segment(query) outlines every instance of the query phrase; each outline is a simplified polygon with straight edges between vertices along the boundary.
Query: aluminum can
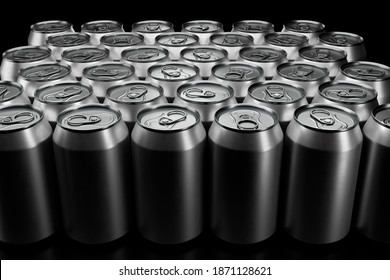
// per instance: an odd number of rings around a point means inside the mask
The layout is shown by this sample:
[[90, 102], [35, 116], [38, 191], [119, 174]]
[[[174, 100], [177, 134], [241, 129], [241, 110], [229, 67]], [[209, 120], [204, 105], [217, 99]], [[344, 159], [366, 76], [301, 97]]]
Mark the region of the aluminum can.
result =
[[178, 244], [191, 240], [198, 236], [203, 230], [203, 172], [204, 152], [206, 140], [206, 132], [201, 122], [199, 113], [189, 108], [173, 104], [153, 106], [138, 113], [137, 120], [131, 135], [132, 142], [133, 162], [135, 174], [135, 188], [137, 227], [142, 236], [156, 243], [165, 244]]
[[46, 41], [49, 36], [56, 34], [61, 34], [67, 32], [74, 32], [73, 26], [70, 22], [59, 20], [52, 20], [48, 21], [44, 21], [36, 23], [30, 26], [30, 31], [28, 39], [28, 45], [39, 46], [46, 46]]
[[378, 95], [378, 100], [379, 104], [390, 103], [390, 67], [385, 65], [373, 62], [365, 61], [358, 61], [354, 62], [350, 62], [345, 64], [340, 67], [340, 71], [334, 80], [340, 81], [355, 82], [359, 83], [363, 85], [368, 85], [372, 87], [377, 91]]
[[64, 221], [64, 229], [68, 236], [77, 241], [89, 244], [102, 244], [118, 239], [129, 231], [132, 221], [133, 196], [132, 198], [133, 187], [131, 179], [131, 168], [129, 135], [127, 127], [121, 118], [120, 112], [102, 104], [88, 104], [69, 108], [59, 114], [56, 127], [53, 136], [55, 157], [59, 181], [61, 202]]
[[163, 87], [165, 96], [170, 103], [174, 101], [178, 87], [183, 84], [189, 82], [200, 80], [199, 72], [199, 68], [195, 66], [177, 62], [168, 62], [166, 63], [162, 63], [156, 64], [152, 66], [148, 69], [148, 75], [145, 81], [150, 81], [160, 85]]
[[286, 51], [282, 49], [271, 47], [256, 46], [254, 47], [250, 47], [242, 48], [239, 52], [239, 57], [236, 61], [242, 61], [251, 64], [255, 66], [260, 67], [264, 70], [265, 79], [271, 80], [276, 73], [276, 69], [278, 65], [288, 62], [287, 55]]
[[26, 104], [31, 104], [26, 94], [24, 94], [24, 90], [22, 85], [16, 82], [8, 81], [0, 81], [0, 108], [10, 105], [21, 104], [19, 105]]
[[243, 48], [248, 46], [253, 45], [253, 38], [252, 36], [236, 32], [219, 32], [221, 33], [213, 34], [210, 38], [210, 44], [224, 49], [228, 52], [228, 56], [229, 60], [234, 61], [238, 59], [239, 54], [239, 50]]
[[182, 24], [182, 28], [181, 32], [186, 32], [191, 33], [198, 36], [200, 45], [209, 45], [210, 43], [210, 36], [215, 33], [224, 32], [222, 23], [216, 21], [206, 20], [195, 20], [193, 21], [189, 21]]
[[307, 100], [305, 97], [305, 90], [300, 86], [290, 83], [274, 81], [263, 81], [251, 85], [248, 90], [248, 94], [242, 103], [245, 103], [267, 107], [271, 109], [277, 113], [279, 118], [279, 123], [284, 133], [288, 125], [294, 117], [294, 113], [296, 109], [304, 105], [308, 104]]
[[323, 83], [330, 81], [329, 74], [329, 70], [326, 68], [320, 67], [310, 64], [298, 62], [290, 62], [279, 65], [277, 68], [277, 74], [274, 78], [274, 80], [280, 80], [286, 82], [292, 82], [299, 85], [305, 89], [306, 97], [309, 103], [311, 102], [314, 97], [318, 92], [318, 87]]
[[347, 235], [350, 229], [354, 199], [363, 139], [359, 123], [359, 118], [354, 112], [341, 106], [322, 104], [309, 104], [296, 109], [294, 118], [288, 126], [285, 139], [285, 152], [288, 169], [286, 175], [286, 203], [284, 225], [288, 234], [301, 241], [314, 244], [326, 244], [333, 243], [342, 239]]
[[147, 45], [154, 45], [156, 36], [157, 36], [162, 33], [169, 32], [174, 32], [174, 27], [172, 23], [166, 21], [158, 20], [147, 20], [145, 21], [141, 21], [137, 22], [132, 25], [132, 32], [135, 32], [144, 36], [144, 43]]
[[273, 24], [269, 22], [258, 20], [244, 20], [233, 23], [232, 29], [232, 32], [236, 32], [246, 34], [252, 36], [254, 40], [254, 45], [260, 45], [264, 44], [264, 38], [266, 34], [275, 32]]
[[140, 79], [146, 79], [147, 75], [148, 68], [158, 63], [167, 62], [169, 61], [169, 55], [167, 50], [159, 47], [151, 46], [143, 46], [139, 47], [130, 48], [125, 50], [121, 53], [121, 62], [130, 64], [130, 65], [134, 66], [136, 75]]
[[280, 48], [286, 51], [288, 60], [293, 61], [297, 59], [299, 55], [298, 54], [298, 50], [303, 47], [308, 46], [309, 39], [304, 35], [300, 35], [288, 32], [276, 32], [272, 33], [266, 34], [264, 39], [265, 41], [264, 46], [270, 46]]
[[86, 34], [81, 33], [69, 32], [65, 32], [63, 33], [49, 36], [46, 41], [46, 44], [52, 51], [53, 56], [57, 62], [60, 62], [62, 58], [62, 53], [66, 50], [72, 49], [81, 46], [86, 46], [90, 45], [90, 36]]
[[155, 40], [155, 44], [168, 50], [169, 54], [170, 61], [178, 61], [180, 57], [180, 53], [184, 48], [199, 45], [199, 40], [198, 36], [189, 33], [183, 32], [167, 32], [156, 36]]
[[246, 104], [239, 104], [221, 108], [215, 115], [215, 120], [211, 126], [208, 136], [211, 157], [212, 171], [211, 198], [211, 230], [217, 237], [228, 242], [238, 244], [248, 244], [260, 242], [270, 237], [276, 231], [279, 188], [279, 182], [281, 167], [283, 144], [283, 134], [278, 122], [278, 115], [273, 111], [267, 108]]
[[215, 65], [212, 69], [212, 75], [209, 80], [226, 85], [228, 85], [232, 87], [234, 91], [234, 94], [238, 102], [242, 102], [247, 94], [250, 85], [260, 81], [264, 81], [263, 69], [259, 67], [254, 66], [250, 64], [241, 62], [231, 62], [227, 63], [223, 63]]
[[103, 103], [118, 109], [122, 114], [122, 118], [126, 124], [130, 134], [137, 120], [137, 116], [138, 112], [146, 108], [159, 104], [168, 103], [166, 97], [165, 99], [163, 88], [159, 85], [143, 81], [134, 81], [114, 86], [108, 88], [106, 97]]
[[191, 64], [197, 66], [199, 69], [201, 78], [205, 80], [209, 78], [211, 74], [211, 70], [213, 66], [219, 63], [228, 62], [228, 55], [227, 51], [223, 49], [210, 46], [197, 46], [193, 47], [188, 47], [182, 50], [180, 55], [181, 57], [179, 61], [182, 62]]
[[316, 21], [306, 20], [290, 20], [292, 21], [288, 21], [283, 24], [282, 32], [288, 32], [300, 35], [305, 35], [309, 40], [309, 44], [312, 45], [317, 44], [319, 39], [319, 35], [325, 32], [325, 25], [322, 23]]
[[193, 108], [194, 109], [199, 112], [201, 121], [207, 132], [214, 119], [214, 115], [219, 108], [237, 103], [234, 94], [233, 88], [217, 83], [206, 81], [199, 81], [197, 82], [185, 83], [178, 88], [176, 96], [173, 103]]
[[96, 21], [92, 21], [85, 23], [81, 26], [81, 33], [89, 34], [90, 38], [90, 43], [97, 46], [100, 45], [100, 39], [105, 35], [115, 32], [124, 32], [123, 25], [122, 23], [116, 21], [110, 20], [100, 20]]
[[344, 50], [347, 54], [347, 58], [348, 62], [366, 60], [366, 51], [364, 43], [364, 39], [360, 36], [356, 34], [351, 33], [334, 31], [335, 32], [327, 32], [320, 34], [318, 44], [327, 46], [331, 47], [335, 47]]
[[76, 81], [71, 82], [52, 82], [38, 88], [35, 92], [33, 105], [41, 109], [44, 113], [45, 117], [49, 122], [53, 129], [54, 130], [57, 123], [57, 118], [60, 112], [64, 110], [73, 106], [94, 103], [100, 103], [94, 94], [91, 86], [84, 85]]
[[364, 139], [359, 178], [359, 182], [356, 195], [355, 212], [355, 225], [360, 233], [377, 242], [390, 243], [390, 230], [389, 217], [390, 209], [388, 201], [389, 193], [388, 183], [387, 179], [388, 167], [387, 163], [390, 156], [390, 104], [383, 104], [373, 109], [371, 116], [363, 127], [363, 133]]
[[0, 152], [1, 158], [0, 167], [3, 173], [0, 185], [1, 194], [0, 199], [0, 224], [1, 228], [0, 235], [0, 240], [7, 243], [20, 244], [34, 243], [50, 236], [58, 229], [59, 223], [57, 180], [53, 152], [52, 129], [40, 109], [35, 108], [31, 105], [12, 105], [0, 108]]
[[124, 50], [135, 46], [139, 46], [145, 44], [143, 43], [144, 39], [143, 36], [136, 33], [126, 32], [115, 32], [117, 33], [112, 33], [103, 36], [100, 40], [101, 41], [100, 45], [105, 48], [107, 48], [110, 52], [110, 59], [114, 61], [121, 61], [121, 54]]
[[363, 85], [355, 83], [349, 82], [335, 81], [323, 83], [319, 86], [318, 93], [311, 102], [314, 103], [323, 103], [339, 105], [347, 108], [353, 111], [358, 115], [360, 127], [362, 128], [370, 116], [372, 109], [378, 106], [377, 93], [375, 89], [367, 85]]
[[49, 48], [41, 46], [23, 46], [10, 49], [4, 52], [2, 56], [2, 61], [0, 66], [0, 70], [1, 80], [17, 81], [19, 70], [30, 66], [42, 64], [42, 63], [55, 62], [55, 60]]

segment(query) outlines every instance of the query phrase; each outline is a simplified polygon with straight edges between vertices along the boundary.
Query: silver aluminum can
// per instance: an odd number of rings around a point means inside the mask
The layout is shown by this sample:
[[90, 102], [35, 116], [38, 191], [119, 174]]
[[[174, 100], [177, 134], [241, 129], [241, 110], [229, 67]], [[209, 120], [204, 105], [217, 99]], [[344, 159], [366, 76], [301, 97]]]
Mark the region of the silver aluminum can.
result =
[[122, 119], [120, 112], [102, 104], [88, 104], [69, 108], [61, 112], [58, 117], [57, 124], [53, 136], [55, 157], [59, 181], [61, 202], [64, 221], [64, 229], [68, 236], [80, 242], [90, 244], [101, 244], [115, 240], [123, 236], [129, 231], [132, 220], [133, 199], [132, 195], [133, 189], [131, 174], [130, 145], [128, 129]]
[[238, 59], [239, 54], [239, 50], [243, 48], [248, 46], [253, 45], [253, 38], [252, 36], [236, 32], [220, 32], [222, 33], [213, 34], [210, 38], [210, 44], [224, 49], [228, 52], [228, 56], [229, 60], [234, 61]]
[[41, 46], [46, 46], [46, 41], [49, 36], [56, 34], [61, 34], [67, 32], [74, 32], [73, 26], [70, 22], [59, 20], [52, 20], [48, 21], [44, 21], [36, 23], [30, 26], [30, 32], [28, 38], [28, 45]]
[[54, 129], [57, 123], [57, 118], [60, 112], [64, 110], [73, 106], [94, 103], [99, 103], [95, 95], [93, 95], [93, 91], [91, 86], [84, 85], [76, 81], [72, 82], [52, 82], [38, 88], [35, 92], [33, 105], [43, 110], [45, 117], [53, 128]]
[[174, 28], [172, 23], [166, 21], [158, 20], [147, 20], [145, 21], [141, 21], [137, 22], [132, 25], [132, 32], [135, 32], [144, 36], [144, 43], [147, 45], [154, 45], [155, 43], [155, 38], [160, 34], [167, 32], [174, 32]]
[[227, 51], [223, 49], [210, 46], [196, 46], [194, 47], [188, 47], [182, 50], [180, 55], [181, 57], [179, 61], [181, 62], [188, 63], [194, 65], [198, 67], [200, 72], [199, 72], [202, 79], [208, 79], [211, 74], [211, 70], [213, 66], [219, 63], [228, 62], [229, 60]]
[[264, 71], [264, 75], [266, 80], [271, 80], [276, 73], [276, 69], [278, 65], [288, 62], [287, 54], [285, 50], [273, 47], [253, 46], [255, 47], [250, 47], [242, 48], [239, 52], [239, 57], [236, 61], [243, 61], [258, 67], [261, 67]]
[[301, 35], [305, 35], [309, 40], [309, 44], [312, 45], [317, 44], [319, 39], [319, 35], [325, 32], [325, 26], [323, 23], [315, 21], [307, 20], [290, 20], [292, 21], [288, 21], [283, 24], [282, 32], [288, 32]]
[[355, 61], [366, 60], [366, 51], [364, 43], [364, 39], [360, 36], [356, 34], [351, 33], [334, 31], [335, 32], [327, 32], [320, 34], [318, 44], [321, 45], [325, 45], [331, 47], [335, 47], [344, 50], [347, 54], [347, 58], [348, 62]]
[[309, 104], [298, 108], [293, 119], [287, 129], [285, 140], [285, 152], [288, 169], [286, 175], [286, 203], [284, 225], [287, 233], [297, 239], [308, 243], [319, 244], [326, 244], [333, 243], [342, 239], [347, 235], [350, 229], [363, 138], [359, 124], [359, 118], [354, 112], [341, 106], [322, 104]]
[[155, 39], [155, 44], [168, 50], [169, 54], [170, 61], [178, 61], [180, 57], [180, 53], [184, 48], [199, 45], [199, 40], [198, 36], [189, 33], [183, 32], [170, 32], [157, 35]]
[[372, 87], [377, 91], [378, 95], [378, 100], [379, 104], [390, 103], [390, 67], [385, 65], [373, 62], [365, 61], [357, 61], [355, 62], [350, 62], [345, 64], [340, 67], [340, 71], [334, 80], [341, 81], [347, 81], [356, 82], [364, 85], [368, 85]]
[[311, 102], [314, 97], [318, 92], [318, 87], [323, 83], [330, 81], [329, 74], [329, 70], [326, 68], [316, 66], [311, 64], [298, 62], [290, 62], [279, 65], [277, 68], [277, 74], [274, 78], [274, 80], [279, 80], [287, 82], [292, 82], [299, 85], [305, 89], [306, 97], [309, 103]]
[[274, 81], [265, 81], [256, 83], [250, 86], [248, 90], [248, 94], [245, 98], [243, 102], [248, 104], [259, 105], [270, 108], [278, 114], [279, 118], [279, 123], [284, 133], [286, 130], [288, 125], [294, 117], [294, 113], [296, 109], [304, 105], [308, 104], [307, 100], [305, 97], [305, 90], [300, 86], [290, 83]]
[[122, 118], [126, 124], [130, 134], [137, 120], [137, 116], [138, 112], [151, 106], [166, 103], [168, 103], [164, 95], [163, 88], [159, 85], [143, 81], [133, 81], [122, 84], [113, 86], [107, 89], [107, 95], [103, 103], [116, 108], [121, 112]]
[[97, 46], [100, 45], [100, 39], [105, 35], [115, 32], [124, 32], [123, 25], [122, 23], [116, 21], [110, 20], [100, 20], [96, 21], [92, 21], [84, 23], [81, 27], [81, 33], [89, 34], [90, 38], [90, 43]]
[[135, 174], [135, 188], [137, 227], [142, 236], [156, 243], [165, 244], [173, 244], [184, 243], [197, 237], [203, 231], [203, 173], [204, 153], [206, 141], [206, 132], [201, 122], [199, 113], [189, 108], [172, 104], [154, 106], [143, 110], [138, 113], [137, 120], [131, 135], [132, 143], [133, 163]]
[[80, 33], [72, 32], [63, 33], [49, 36], [46, 41], [46, 45], [52, 50], [52, 54], [56, 61], [61, 61], [62, 57], [62, 53], [66, 50], [72, 49], [81, 46], [86, 46], [90, 45], [90, 35]]
[[42, 63], [55, 62], [55, 60], [49, 48], [42, 46], [23, 46], [10, 49], [4, 52], [2, 56], [2, 60], [0, 68], [1, 81], [2, 80], [16, 81], [18, 77], [19, 70], [30, 66], [42, 64]]
[[134, 66], [136, 75], [141, 79], [146, 79], [148, 68], [158, 63], [167, 62], [169, 61], [169, 55], [167, 50], [159, 47], [153, 46], [142, 46], [140, 47], [134, 47], [124, 50], [121, 55], [121, 62], [130, 64], [130, 65]]
[[254, 66], [250, 64], [241, 62], [231, 62], [227, 63], [223, 63], [215, 65], [212, 69], [212, 75], [209, 80], [226, 85], [228, 85], [232, 87], [234, 91], [234, 94], [238, 102], [242, 102], [247, 95], [249, 86], [257, 82], [264, 80], [263, 69], [259, 67]]
[[186, 32], [191, 33], [198, 36], [200, 45], [208, 45], [210, 42], [210, 36], [215, 33], [224, 32], [222, 23], [216, 21], [206, 20], [195, 20], [193, 21], [189, 21], [182, 24], [182, 28], [181, 32]]
[[207, 131], [210, 127], [214, 119], [215, 112], [222, 107], [229, 105], [236, 104], [237, 102], [234, 96], [233, 88], [217, 83], [206, 81], [199, 81], [184, 84], [178, 88], [177, 93], [173, 103], [193, 108], [194, 109], [199, 112], [202, 123]]
[[286, 51], [288, 60], [293, 61], [297, 59], [299, 55], [298, 54], [298, 50], [303, 47], [308, 46], [309, 39], [305, 35], [301, 35], [295, 34], [288, 32], [276, 32], [272, 33], [266, 34], [264, 39], [265, 41], [264, 46], [271, 46], [275, 47], [280, 48]]
[[16, 82], [8, 81], [0, 81], [0, 108], [3, 107], [10, 105], [21, 104], [31, 104], [31, 103], [28, 97], [24, 94], [24, 90], [22, 85]]
[[7, 243], [20, 244], [34, 243], [50, 236], [57, 230], [60, 223], [59, 217], [57, 181], [53, 152], [52, 129], [46, 119], [44, 119], [43, 112], [31, 105], [13, 105], [0, 108], [0, 147], [2, 178], [0, 184], [1, 195], [0, 200], [0, 240]]
[[121, 61], [121, 54], [125, 49], [130, 48], [136, 46], [143, 45], [144, 39], [142, 35], [136, 33], [126, 32], [115, 32], [117, 33], [112, 33], [103, 36], [100, 40], [100, 45], [105, 48], [107, 48], [110, 52], [110, 59], [114, 61]]
[[271, 23], [266, 21], [256, 20], [244, 20], [233, 23], [232, 30], [232, 32], [236, 32], [246, 34], [252, 36], [254, 40], [254, 45], [260, 45], [264, 44], [264, 38], [266, 34], [275, 32], [274, 27], [275, 26]]
[[166, 63], [159, 63], [152, 66], [148, 69], [148, 75], [146, 80], [153, 82], [162, 86], [164, 90], [164, 94], [169, 102], [172, 102], [176, 95], [177, 90], [179, 86], [185, 83], [190, 82], [197, 80], [200, 80], [199, 72], [199, 68], [195, 66], [177, 62], [168, 62]]
[[261, 242], [270, 237], [276, 231], [279, 188], [279, 181], [281, 169], [283, 142], [283, 133], [278, 123], [278, 115], [273, 111], [267, 108], [248, 104], [238, 104], [231, 106], [224, 107], [216, 112], [214, 121], [209, 131], [208, 138], [209, 142], [212, 168], [211, 201], [211, 230], [217, 237], [228, 242], [238, 244], [248, 244]]
[[362, 85], [357, 83], [337, 81], [332, 81], [321, 84], [318, 89], [318, 93], [311, 102], [314, 103], [324, 103], [343, 106], [353, 111], [358, 115], [360, 122], [361, 129], [370, 116], [373, 109], [378, 106], [377, 93], [375, 89], [367, 85]]

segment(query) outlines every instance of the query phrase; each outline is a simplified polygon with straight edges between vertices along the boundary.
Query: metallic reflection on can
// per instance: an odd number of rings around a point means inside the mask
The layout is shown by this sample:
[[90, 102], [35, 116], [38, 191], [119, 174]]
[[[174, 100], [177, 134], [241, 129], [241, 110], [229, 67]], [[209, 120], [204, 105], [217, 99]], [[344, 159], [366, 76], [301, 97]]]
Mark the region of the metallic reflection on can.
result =
[[30, 26], [30, 32], [28, 38], [28, 45], [39, 46], [46, 46], [46, 41], [49, 36], [61, 34], [67, 32], [74, 32], [73, 26], [70, 22], [58, 20], [52, 20], [50, 21], [45, 21], [36, 23]]
[[16, 82], [8, 81], [0, 81], [0, 108], [3, 107], [10, 105], [23, 104], [31, 104], [29, 99], [25, 93], [24, 95], [24, 90], [22, 85]]

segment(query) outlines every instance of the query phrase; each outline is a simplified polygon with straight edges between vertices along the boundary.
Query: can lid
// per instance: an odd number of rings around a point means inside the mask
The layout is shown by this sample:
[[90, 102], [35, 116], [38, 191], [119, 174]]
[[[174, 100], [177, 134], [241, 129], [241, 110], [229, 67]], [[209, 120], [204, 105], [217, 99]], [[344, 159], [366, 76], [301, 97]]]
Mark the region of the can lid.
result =
[[80, 106], [74, 106], [61, 112], [57, 119], [57, 124], [63, 128], [69, 130], [81, 132], [88, 132], [107, 129], [117, 123], [121, 120], [121, 115], [119, 111], [117, 111], [106, 105], [100, 104], [87, 104]]
[[194, 77], [199, 74], [199, 68], [195, 66], [189, 65], [182, 63], [168, 62], [164, 63], [156, 64], [148, 68], [148, 73], [152, 78], [160, 80], [169, 81], [173, 81], [188, 80]]
[[120, 63], [115, 63], [109, 62], [84, 68], [83, 73], [83, 77], [88, 78], [86, 79], [93, 80], [103, 82], [110, 82], [119, 80], [123, 80], [131, 76], [136, 72], [133, 66]]
[[155, 20], [146, 20], [148, 21], [143, 21], [137, 22], [132, 25], [132, 32], [151, 33], [158, 33], [170, 31], [173, 31], [173, 24], [167, 21]]
[[277, 68], [277, 73], [281, 76], [288, 79], [298, 81], [315, 81], [323, 78], [329, 75], [329, 71], [327, 68], [319, 67], [314, 65], [302, 63], [282, 63]]
[[356, 34], [344, 32], [340, 32], [337, 31], [333, 32], [328, 32], [320, 34], [319, 37], [320, 42], [336, 46], [348, 47], [357, 45], [363, 43], [363, 38], [360, 36]]
[[44, 82], [56, 80], [63, 78], [67, 76], [72, 72], [70, 66], [65, 65], [57, 63], [48, 63], [46, 64], [41, 64], [22, 69], [19, 72], [19, 76], [26, 80], [39, 82], [40, 81], [44, 81]]
[[160, 61], [168, 57], [168, 51], [165, 49], [157, 47], [138, 47], [140, 48], [136, 48], [128, 49], [124, 50], [121, 55], [123, 59], [124, 59], [131, 62], [144, 63]]
[[189, 33], [183, 32], [169, 32], [167, 33], [163, 33], [159, 35], [155, 38], [156, 44], [158, 44], [167, 47], [175, 47], [192, 46], [198, 44], [199, 40], [198, 36]]
[[186, 130], [196, 125], [200, 120], [200, 116], [198, 112], [186, 107], [173, 104], [164, 104], [145, 109], [139, 112], [137, 116], [137, 120], [138, 124], [147, 129], [155, 131], [166, 132], [170, 132]]
[[390, 129], [390, 104], [383, 104], [374, 108], [371, 113], [375, 121], [376, 121], [383, 126]]
[[319, 86], [319, 94], [323, 97], [329, 100], [341, 103], [352, 104], [360, 104], [367, 103], [378, 97], [375, 89], [371, 87], [353, 83], [332, 81], [333, 82], [328, 82], [324, 83]]
[[58, 104], [58, 105], [62, 104], [73, 103], [83, 100], [92, 95], [92, 91], [93, 91], [91, 86], [82, 84], [78, 82], [63, 82], [61, 83], [51, 83], [47, 85], [38, 88], [35, 92], [34, 97], [38, 100], [43, 103]]
[[207, 20], [193, 20], [195, 21], [190, 21], [183, 23], [182, 28], [186, 30], [187, 32], [198, 33], [211, 33], [216, 32], [223, 31], [223, 24], [219, 22], [215, 21]]
[[239, 53], [241, 58], [242, 58], [249, 61], [258, 62], [272, 62], [279, 61], [285, 58], [287, 58], [287, 53], [285, 50], [281, 49], [272, 48], [266, 47], [246, 47], [242, 49], [241, 49]]
[[113, 86], [107, 89], [107, 98], [117, 103], [136, 104], [146, 103], [151, 102], [156, 99], [163, 95], [163, 88], [159, 85], [147, 82], [139, 81], [131, 82], [119, 85]]
[[19, 63], [25, 63], [39, 61], [47, 58], [51, 56], [51, 51], [49, 48], [41, 46], [21, 46], [23, 47], [18, 47], [8, 50], [3, 53], [3, 58], [8, 60], [11, 61]]
[[212, 74], [221, 79], [232, 81], [248, 81], [257, 79], [263, 76], [263, 68], [253, 66], [248, 64], [242, 63], [230, 62], [232, 63], [228, 63], [216, 64], [212, 69]]
[[194, 62], [203, 62], [207, 63], [220, 61], [228, 57], [228, 54], [226, 50], [213, 47], [204, 46], [198, 46], [196, 47], [190, 47], [186, 48], [181, 51], [181, 57], [186, 60]]
[[40, 122], [41, 119], [43, 119], [43, 111], [30, 105], [10, 105], [12, 106], [7, 106], [0, 109], [0, 132], [7, 132], [25, 129], [31, 127]]
[[84, 45], [89, 43], [90, 41], [90, 36], [87, 34], [69, 32], [68, 33], [62, 34], [52, 35], [47, 38], [47, 44], [56, 47], [68, 47]]
[[36, 23], [32, 25], [31, 25], [30, 29], [35, 32], [44, 33], [55, 33], [67, 31], [71, 29], [72, 25], [70, 22], [59, 20], [53, 20], [49, 21], [45, 21]]
[[268, 33], [274, 30], [274, 25], [271, 23], [265, 21], [255, 20], [242, 20], [244, 21], [239, 21], [234, 23], [233, 26], [233, 30], [235, 30], [246, 33]]
[[70, 49], [63, 52], [62, 55], [63, 59], [64, 59], [71, 62], [80, 63], [86, 63], [99, 61], [104, 59], [108, 57], [109, 55], [109, 50], [107, 49], [103, 49], [96, 47], [80, 47], [76, 49]]
[[267, 43], [278, 46], [288, 47], [292, 47], [301, 46], [308, 43], [308, 38], [304, 35], [295, 34], [287, 32], [273, 32], [275, 33], [270, 33], [266, 34], [264, 39]]
[[211, 43], [225, 47], [236, 47], [252, 45], [254, 41], [252, 36], [239, 33], [235, 32], [221, 32], [219, 33], [213, 34], [210, 38]]
[[194, 82], [192, 83], [186, 83], [179, 87], [177, 91], [177, 96], [182, 99], [188, 102], [195, 103], [210, 104], [223, 102], [228, 99], [234, 96], [234, 92], [231, 86], [227, 87], [217, 83], [209, 82]]
[[352, 111], [343, 107], [334, 105], [330, 105], [318, 103], [319, 104], [314, 104], [304, 105], [297, 109], [294, 114], [294, 117], [299, 124], [308, 128], [323, 131], [337, 132], [350, 130], [359, 124], [359, 119], [357, 115]]
[[9, 81], [0, 81], [0, 103], [9, 101], [22, 94], [23, 92], [23, 86], [20, 84], [15, 82]]
[[351, 78], [359, 80], [370, 81], [379, 81], [384, 80], [390, 78], [390, 67], [377, 63], [365, 61], [358, 61], [356, 62], [350, 62], [345, 64], [340, 67], [341, 72], [345, 75]]
[[325, 25], [322, 23], [316, 21], [306, 20], [292, 20], [285, 23], [284, 22], [284, 27], [289, 31], [305, 33], [310, 33], [321, 32], [325, 30]]
[[93, 33], [106, 33], [118, 31], [122, 31], [123, 27], [122, 23], [116, 21], [110, 20], [100, 20], [96, 21], [93, 21], [85, 23], [81, 26], [81, 30], [86, 32]]
[[143, 43], [144, 39], [142, 35], [136, 33], [124, 32], [118, 32], [112, 34], [104, 35], [100, 40], [102, 44], [107, 46], [114, 47], [124, 47], [137, 45]]
[[304, 47], [299, 49], [298, 52], [301, 57], [308, 60], [318, 62], [334, 62], [346, 59], [347, 55], [345, 51], [341, 49], [336, 49], [320, 46], [307, 46], [309, 47]]
[[282, 82], [274, 81], [264, 81], [266, 82], [261, 82], [251, 85], [248, 90], [248, 94], [253, 98], [261, 102], [277, 104], [284, 104], [293, 103], [305, 98], [305, 90], [301, 87], [297, 85], [293, 85]]

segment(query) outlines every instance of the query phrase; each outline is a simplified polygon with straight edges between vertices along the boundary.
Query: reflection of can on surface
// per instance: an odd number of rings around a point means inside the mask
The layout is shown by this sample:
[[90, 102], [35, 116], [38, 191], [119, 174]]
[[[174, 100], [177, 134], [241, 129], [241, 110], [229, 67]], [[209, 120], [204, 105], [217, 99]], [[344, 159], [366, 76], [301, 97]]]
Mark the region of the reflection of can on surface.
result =
[[116, 21], [110, 20], [100, 20], [96, 21], [92, 21], [85, 23], [81, 26], [81, 33], [89, 34], [90, 38], [90, 42], [92, 45], [96, 45], [96, 46], [100, 44], [100, 39], [105, 35], [115, 32], [124, 32], [123, 25], [122, 23]]
[[136, 33], [126, 32], [117, 32], [113, 33], [110, 33], [101, 37], [100, 41], [100, 45], [108, 49], [110, 53], [110, 59], [114, 61], [119, 61], [121, 58], [121, 54], [125, 49], [130, 48], [136, 46], [143, 45], [144, 39], [142, 35]]
[[62, 57], [62, 52], [69, 49], [76, 48], [79, 46], [90, 45], [90, 36], [86, 34], [71, 32], [65, 32], [67, 33], [63, 33], [49, 36], [46, 41], [46, 44], [52, 51], [53, 56], [57, 62], [61, 61]]
[[71, 23], [66, 21], [56, 20], [49, 21], [45, 21], [36, 23], [31, 25], [28, 40], [28, 45], [42, 46], [46, 46], [46, 39], [50, 36], [57, 34], [61, 34], [67, 32], [74, 32], [74, 30]]
[[239, 50], [243, 48], [248, 46], [253, 45], [253, 38], [249, 35], [236, 32], [222, 32], [214, 34], [210, 37], [210, 45], [216, 46], [224, 49], [228, 52], [228, 56], [229, 60], [233, 61], [238, 59], [239, 54]]
[[358, 116], [352, 111], [341, 106], [322, 104], [311, 104], [302, 106], [295, 111], [295, 115], [287, 129], [285, 143], [285, 152], [288, 169], [286, 176], [286, 204], [284, 225], [288, 234], [304, 242], [320, 244], [332, 243], [342, 239], [348, 234], [350, 227], [363, 137], [360, 129]]
[[[186, 107], [171, 104], [167, 105], [159, 105], [140, 111], [131, 136], [132, 140], [133, 163], [135, 174], [137, 226], [140, 232], [144, 237], [156, 243], [171, 244], [183, 243], [196, 237], [202, 232], [203, 198], [203, 168], [206, 134], [198, 113]], [[149, 174], [153, 170], [153, 177]]]
[[278, 122], [278, 117], [275, 112], [267, 108], [244, 104], [222, 107], [216, 112], [214, 121], [209, 131], [210, 151], [212, 162], [211, 215], [211, 228], [215, 235], [228, 242], [242, 244], [256, 243], [265, 240], [273, 234], [276, 228], [280, 173], [283, 144], [283, 134]]
[[318, 43], [319, 35], [325, 32], [325, 25], [322, 23], [316, 21], [306, 20], [292, 20], [284, 23], [283, 26], [282, 32], [288, 32], [300, 35], [305, 35], [309, 40], [309, 45], [313, 45]]
[[169, 58], [173, 61], [177, 61], [180, 57], [180, 53], [184, 48], [199, 45], [199, 37], [193, 34], [184, 32], [168, 32], [170, 33], [165, 33], [158, 35], [155, 39], [155, 44], [164, 48], [168, 50], [169, 54]]
[[19, 104], [31, 104], [29, 99], [28, 99], [27, 95], [24, 94], [24, 90], [22, 85], [16, 82], [8, 81], [0, 81], [0, 108], [5, 106]]
[[286, 51], [288, 60], [293, 62], [298, 56], [298, 51], [299, 49], [308, 45], [308, 39], [305, 35], [301, 35], [287, 32], [276, 32], [270, 33], [265, 35], [265, 46], [271, 46], [275, 47], [280, 48]]
[[158, 20], [148, 20], [144, 21], [141, 21], [137, 22], [132, 25], [132, 32], [135, 32], [140, 34], [144, 36], [144, 41], [146, 45], [151, 45], [155, 44], [155, 38], [160, 34], [167, 32], [174, 32], [174, 28], [172, 23], [166, 21]]
[[132, 187], [130, 175], [130, 146], [128, 129], [123, 121], [119, 112], [101, 104], [90, 104], [69, 108], [59, 114], [56, 128], [53, 135], [55, 155], [60, 187], [60, 191], [64, 220], [65, 231], [71, 238], [83, 243], [94, 244], [110, 242], [126, 234], [129, 230], [131, 222], [131, 211], [133, 204], [131, 199]]
[[233, 23], [232, 30], [232, 32], [236, 32], [246, 34], [252, 36], [254, 40], [254, 44], [256, 45], [260, 45], [264, 43], [264, 37], [266, 34], [275, 32], [273, 24], [265, 21], [257, 20], [244, 20]]
[[23, 244], [37, 242], [53, 234], [59, 222], [58, 217], [58, 200], [57, 181], [53, 155], [52, 130], [48, 122], [44, 119], [42, 111], [29, 105], [12, 105], [0, 109], [0, 142], [2, 143], [0, 148], [2, 177], [0, 184], [1, 193], [0, 200], [1, 207], [0, 214], [0, 224], [1, 228], [0, 235], [0, 240], [8, 243]]
[[193, 21], [189, 21], [182, 24], [182, 32], [186, 32], [191, 33], [198, 36], [200, 45], [208, 45], [210, 42], [210, 37], [211, 35], [216, 33], [223, 32], [223, 24], [219, 22], [208, 20], [195, 20]]

